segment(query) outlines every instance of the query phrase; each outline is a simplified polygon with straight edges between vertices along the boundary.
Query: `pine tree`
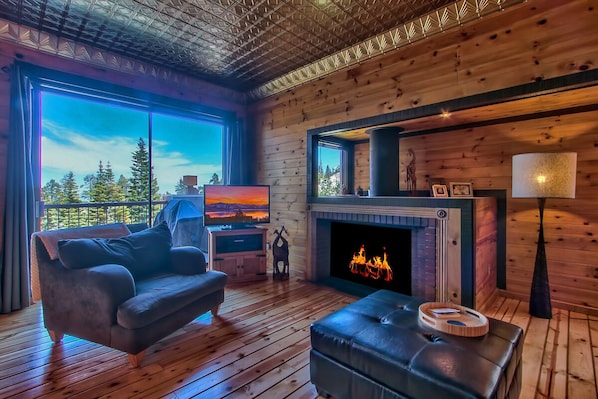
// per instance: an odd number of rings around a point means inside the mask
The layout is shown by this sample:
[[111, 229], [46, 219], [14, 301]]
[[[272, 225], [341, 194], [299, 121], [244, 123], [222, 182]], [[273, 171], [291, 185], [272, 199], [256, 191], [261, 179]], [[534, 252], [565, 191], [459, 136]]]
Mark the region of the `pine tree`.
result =
[[327, 165], [325, 170], [324, 177], [329, 179], [332, 174], [332, 172], [329, 165]]
[[[42, 194], [41, 192], [42, 200], [47, 204], [56, 204], [60, 203], [60, 199], [62, 190], [60, 183], [53, 179], [50, 179], [42, 188]], [[50, 230], [58, 228], [58, 224], [59, 216], [57, 209], [53, 209], [49, 210], [46, 210], [46, 214], [42, 220], [42, 230]]]
[[128, 196], [129, 186], [129, 182], [127, 178], [125, 176], [121, 174], [117, 183], [117, 184], [120, 188], [125, 198], [129, 197]]
[[[69, 171], [61, 180], [60, 201], [61, 204], [76, 204], [81, 203], [78, 190], [78, 186], [73, 172]], [[78, 227], [80, 223], [80, 219], [81, 215], [79, 214], [80, 208], [68, 208], [59, 210], [59, 219], [61, 223], [60, 227]]]
[[96, 176], [92, 174], [89, 174], [84, 177], [83, 182], [84, 180], [84, 184], [80, 186], [81, 192], [81, 199], [86, 202], [90, 202], [91, 200], [90, 195], [91, 197], [91, 190], [96, 178]]
[[[114, 202], [121, 203], [125, 201], [125, 196], [120, 185], [115, 182], [115, 177], [110, 162], [108, 161], [105, 168], [104, 179], [106, 188], [107, 202]], [[111, 206], [107, 208], [106, 221], [110, 223], [118, 222], [122, 222], [126, 223], [129, 222], [129, 214], [125, 207], [115, 207]]]
[[318, 173], [318, 195], [323, 196], [330, 196], [337, 195], [341, 194], [341, 190], [340, 183], [338, 179], [334, 179], [333, 177], [340, 169], [340, 167], [332, 170], [328, 164], [323, 174], [320, 170]]
[[46, 183], [42, 189], [42, 200], [47, 204], [56, 204], [60, 203], [60, 197], [62, 189], [61, 184], [52, 179]]
[[183, 182], [182, 178], [181, 178], [175, 187], [175, 189], [174, 189], [176, 194], [181, 195], [187, 194], [187, 186], [183, 184]]
[[73, 172], [69, 171], [63, 178], [61, 181], [61, 204], [67, 204], [82, 203], [79, 195], [78, 186]]
[[[108, 198], [106, 180], [106, 173], [102, 162], [100, 159], [98, 168], [90, 190], [90, 202], [95, 203], [100, 203], [107, 202]], [[97, 208], [90, 208], [89, 214], [92, 223], [97, 224], [105, 223], [106, 219], [106, 209], [102, 206]]]
[[219, 177], [217, 173], [214, 173], [209, 181], [209, 184], [216, 185], [222, 184]]
[[[153, 173], [153, 168], [150, 168], [149, 154], [144, 142], [143, 138], [139, 138], [136, 151], [132, 152], [131, 178], [129, 180], [129, 189], [127, 193], [127, 200], [135, 202], [140, 201], [148, 201], [150, 198], [150, 190], [152, 200], [160, 200], [158, 183]], [[138, 222], [147, 221], [148, 210], [147, 206], [137, 206], [130, 209], [131, 215], [133, 222]], [[157, 212], [159, 207], [153, 211]]]

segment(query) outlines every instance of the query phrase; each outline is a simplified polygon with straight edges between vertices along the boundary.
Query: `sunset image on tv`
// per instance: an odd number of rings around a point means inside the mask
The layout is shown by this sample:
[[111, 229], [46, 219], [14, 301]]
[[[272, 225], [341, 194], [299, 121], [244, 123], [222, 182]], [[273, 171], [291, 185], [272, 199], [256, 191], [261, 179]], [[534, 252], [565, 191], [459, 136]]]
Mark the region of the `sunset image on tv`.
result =
[[269, 223], [270, 215], [269, 197], [270, 187], [265, 185], [261, 186], [236, 186], [206, 185], [204, 188], [204, 225], [240, 225], [245, 224], [249, 225], [259, 223]]

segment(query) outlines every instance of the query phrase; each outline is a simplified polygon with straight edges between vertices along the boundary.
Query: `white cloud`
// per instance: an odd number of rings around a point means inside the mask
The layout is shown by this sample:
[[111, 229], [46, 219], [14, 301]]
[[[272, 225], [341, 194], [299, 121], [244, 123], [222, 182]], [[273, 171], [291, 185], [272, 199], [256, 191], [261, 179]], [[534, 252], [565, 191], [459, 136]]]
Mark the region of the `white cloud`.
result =
[[[67, 172], [72, 171], [78, 182], [82, 185], [84, 176], [97, 173], [100, 159], [105, 167], [109, 161], [117, 180], [120, 175], [130, 176], [131, 155], [137, 148], [137, 139], [123, 136], [112, 136], [108, 139], [99, 140], [91, 136], [78, 133], [61, 126], [54, 124], [50, 121], [45, 121], [42, 142], [43, 184], [53, 178], [59, 181]], [[183, 175], [198, 175], [198, 181], [200, 185], [208, 182], [212, 175], [213, 171], [218, 170], [219, 165], [203, 164], [195, 160], [190, 159], [181, 152], [169, 151], [165, 142], [155, 141], [152, 154], [154, 161], [154, 169], [162, 193], [173, 192], [176, 184]], [[202, 174], [201, 170], [208, 171]]]
[[[62, 171], [62, 175], [69, 171], [73, 171], [76, 176], [82, 178], [88, 174], [93, 174], [97, 171], [100, 159], [105, 166], [109, 161], [117, 177], [122, 173], [129, 173], [131, 153], [135, 150], [136, 143], [125, 137], [113, 137], [109, 140], [99, 141], [91, 137], [78, 134], [72, 131], [60, 128], [60, 134], [42, 135], [42, 161], [44, 168], [49, 168], [55, 171]], [[53, 130], [56, 126], [44, 126]], [[55, 140], [54, 136], [60, 138]]]
[[163, 194], [167, 191], [172, 193], [177, 182], [181, 179], [183, 175], [198, 175], [198, 185], [200, 186], [208, 182], [211, 177], [213, 172], [204, 172], [202, 175], [201, 171], [209, 171], [218, 170], [219, 165], [204, 164], [193, 162], [185, 157], [180, 153], [167, 153], [159, 151], [155, 146], [153, 151], [154, 171], [160, 185], [160, 190]]

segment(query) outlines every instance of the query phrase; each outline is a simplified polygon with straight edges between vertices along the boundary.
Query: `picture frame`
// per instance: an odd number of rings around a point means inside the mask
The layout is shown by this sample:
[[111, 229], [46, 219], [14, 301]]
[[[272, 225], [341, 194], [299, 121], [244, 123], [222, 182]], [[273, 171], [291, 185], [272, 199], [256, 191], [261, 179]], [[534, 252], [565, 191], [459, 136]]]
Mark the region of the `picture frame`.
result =
[[450, 197], [459, 197], [464, 198], [473, 197], [473, 190], [472, 183], [464, 182], [449, 182], [449, 187]]
[[429, 179], [428, 177], [428, 182], [430, 190], [430, 195], [434, 197], [434, 191], [433, 186], [436, 185], [446, 185], [446, 182], [444, 178], [438, 177], [430, 177]]
[[439, 198], [437, 197], [448, 197], [449, 195], [447, 186], [443, 184], [434, 184], [432, 185], [432, 189], [433, 197]]

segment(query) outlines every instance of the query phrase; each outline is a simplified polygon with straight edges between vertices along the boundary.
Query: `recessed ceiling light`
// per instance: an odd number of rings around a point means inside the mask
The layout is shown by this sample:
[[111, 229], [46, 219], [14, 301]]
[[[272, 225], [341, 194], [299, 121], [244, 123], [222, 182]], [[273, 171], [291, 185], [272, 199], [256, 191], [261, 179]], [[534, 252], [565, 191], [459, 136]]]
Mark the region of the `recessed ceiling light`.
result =
[[443, 118], [448, 118], [452, 115], [451, 114], [450, 112], [446, 110], [442, 110], [440, 116]]

